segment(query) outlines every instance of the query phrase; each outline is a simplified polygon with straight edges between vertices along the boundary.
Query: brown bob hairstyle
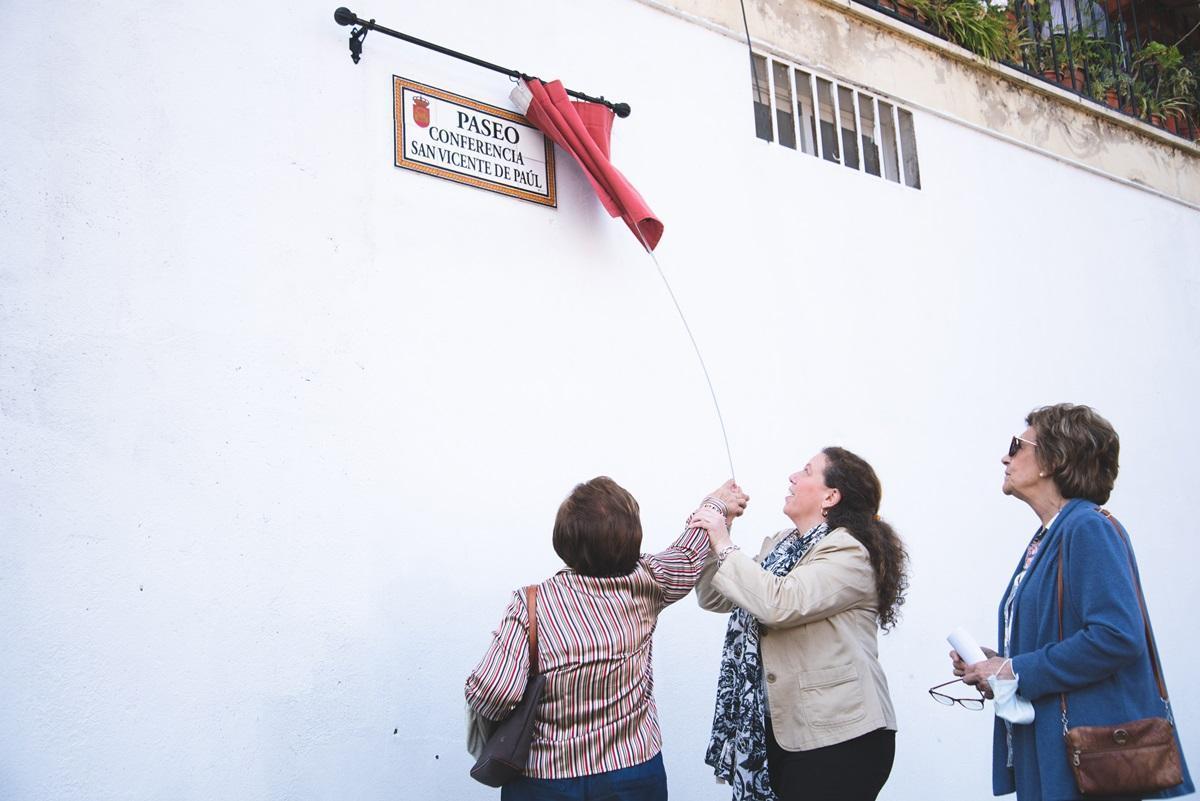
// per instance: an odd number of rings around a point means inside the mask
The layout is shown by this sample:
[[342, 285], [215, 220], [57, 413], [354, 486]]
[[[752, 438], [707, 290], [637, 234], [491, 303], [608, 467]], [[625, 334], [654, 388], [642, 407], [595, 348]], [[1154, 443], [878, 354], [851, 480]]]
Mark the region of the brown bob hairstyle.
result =
[[1063, 403], [1035, 408], [1026, 418], [1026, 423], [1037, 432], [1037, 446], [1035, 452], [1038, 464], [1051, 477], [1063, 498], [1082, 498], [1101, 505], [1108, 501], [1119, 470], [1119, 437], [1111, 424], [1088, 406]]
[[583, 575], [597, 577], [627, 576], [636, 567], [640, 554], [642, 535], [639, 506], [633, 496], [610, 478], [601, 476], [576, 486], [559, 507], [553, 530], [553, 548], [568, 567]]

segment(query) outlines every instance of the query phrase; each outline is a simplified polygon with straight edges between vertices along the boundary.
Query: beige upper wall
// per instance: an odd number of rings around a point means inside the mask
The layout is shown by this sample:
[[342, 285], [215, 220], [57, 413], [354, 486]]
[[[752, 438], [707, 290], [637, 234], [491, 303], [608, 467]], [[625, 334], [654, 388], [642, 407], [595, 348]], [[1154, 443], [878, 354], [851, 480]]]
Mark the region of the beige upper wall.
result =
[[[1200, 205], [1200, 147], [1005, 67], [979, 58], [965, 50], [849, 0], [746, 0], [748, 23], [755, 46], [854, 83], [894, 96], [897, 100], [977, 126], [1121, 179], [1139, 183], [1194, 205]], [[744, 41], [740, 4], [726, 0], [641, 0], [666, 11], [673, 10]]]

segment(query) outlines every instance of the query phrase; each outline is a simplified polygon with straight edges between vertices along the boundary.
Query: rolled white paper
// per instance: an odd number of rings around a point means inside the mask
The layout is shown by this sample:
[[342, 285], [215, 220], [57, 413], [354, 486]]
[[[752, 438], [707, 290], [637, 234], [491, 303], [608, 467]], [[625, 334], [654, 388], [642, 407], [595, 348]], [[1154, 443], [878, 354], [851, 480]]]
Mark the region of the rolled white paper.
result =
[[948, 635], [947, 640], [954, 650], [958, 652], [963, 661], [969, 665], [984, 661], [988, 658], [970, 633], [960, 626], [956, 628]]

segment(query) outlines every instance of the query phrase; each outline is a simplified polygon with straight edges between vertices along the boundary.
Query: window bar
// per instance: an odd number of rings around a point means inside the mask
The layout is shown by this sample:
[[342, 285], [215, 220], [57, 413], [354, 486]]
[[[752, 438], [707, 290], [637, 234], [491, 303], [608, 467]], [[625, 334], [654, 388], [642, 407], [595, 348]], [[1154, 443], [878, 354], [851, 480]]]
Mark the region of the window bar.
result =
[[888, 169], [883, 164], [883, 159], [887, 157], [883, 155], [883, 127], [880, 123], [880, 98], [873, 96], [871, 98], [871, 108], [875, 109], [875, 113], [871, 115], [871, 138], [875, 140], [875, 156], [876, 160], [880, 166], [880, 180], [884, 181], [888, 180]]
[[[920, 189], [920, 168], [916, 142], [916, 120], [912, 112], [906, 109], [900, 109], [899, 117], [901, 125], [901, 137], [907, 144], [911, 144], [913, 149], [912, 157], [913, 171], [911, 175], [906, 174], [907, 186], [914, 189]], [[907, 122], [907, 130], [904, 128]]]
[[879, 177], [886, 181], [885, 152], [885, 146], [883, 142], [880, 116], [879, 101], [877, 97], [871, 97], [874, 109], [873, 118], [874, 128], [872, 133], [875, 142], [878, 155], [879, 167]]
[[768, 110], [771, 123], [772, 141], [777, 143], [779, 142], [777, 117], [776, 119], [774, 76], [774, 60], [769, 56], [765, 56], [765, 62], [768, 84]]
[[789, 65], [787, 69], [791, 91], [794, 139], [797, 149], [803, 152], [805, 148], [802, 136], [802, 127], [801, 118], [802, 110], [796, 84], [795, 69]]
[[[770, 121], [770, 100], [767, 94], [766, 57], [753, 52], [751, 56], [753, 68], [752, 79], [752, 84], [754, 95], [754, 113], [755, 133], [757, 138], [768, 142], [772, 141]], [[760, 61], [762, 66], [759, 70]]]
[[834, 136], [841, 144], [838, 150], [837, 157], [838, 163], [845, 165], [845, 147], [841, 130], [839, 91], [839, 83], [835, 80], [830, 78], [830, 83], [831, 89], [830, 93], [833, 106], [833, 122]]
[[861, 117], [859, 108], [860, 98], [858, 91], [852, 88], [851, 91], [851, 98], [854, 108], [856, 148], [859, 154], [858, 163], [858, 172], [865, 172], [866, 154], [866, 149], [862, 141], [862, 128]]
[[907, 186], [905, 171], [904, 146], [899, 120], [898, 106], [893, 102], [891, 105], [895, 135], [897, 154], [897, 163], [899, 178], [899, 182], [901, 186]]
[[811, 96], [813, 103], [814, 126], [816, 135], [816, 146], [818, 158], [825, 159], [822, 127], [820, 123], [820, 100], [816, 81], [815, 72], [810, 72], [809, 76]]

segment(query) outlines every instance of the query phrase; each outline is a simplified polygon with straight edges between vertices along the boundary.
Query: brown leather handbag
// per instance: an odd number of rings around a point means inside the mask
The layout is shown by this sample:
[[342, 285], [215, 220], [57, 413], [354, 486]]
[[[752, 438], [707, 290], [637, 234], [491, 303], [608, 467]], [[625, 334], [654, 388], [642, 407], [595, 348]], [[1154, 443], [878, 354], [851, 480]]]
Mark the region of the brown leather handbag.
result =
[[[1065, 694], [1060, 694], [1063, 728], [1070, 763], [1081, 796], [1143, 796], [1179, 785], [1183, 780], [1180, 756], [1171, 717], [1168, 695], [1158, 662], [1156, 646], [1148, 619], [1140, 582], [1133, 567], [1130, 544], [1120, 525], [1106, 510], [1100, 509], [1125, 544], [1132, 578], [1137, 591], [1151, 664], [1167, 716], [1146, 718], [1114, 725], [1069, 727]], [[1063, 546], [1060, 539], [1057, 577], [1059, 640], [1063, 634], [1062, 612], [1063, 598]]]
[[538, 587], [534, 585], [525, 588], [528, 616], [529, 678], [521, 700], [508, 718], [499, 724], [487, 740], [470, 774], [474, 779], [488, 786], [499, 787], [522, 775], [526, 769], [537, 709], [545, 689], [546, 677], [538, 672], [537, 623], [536, 612]]

